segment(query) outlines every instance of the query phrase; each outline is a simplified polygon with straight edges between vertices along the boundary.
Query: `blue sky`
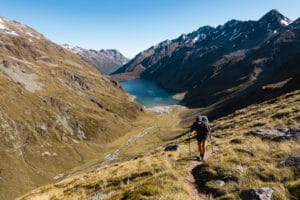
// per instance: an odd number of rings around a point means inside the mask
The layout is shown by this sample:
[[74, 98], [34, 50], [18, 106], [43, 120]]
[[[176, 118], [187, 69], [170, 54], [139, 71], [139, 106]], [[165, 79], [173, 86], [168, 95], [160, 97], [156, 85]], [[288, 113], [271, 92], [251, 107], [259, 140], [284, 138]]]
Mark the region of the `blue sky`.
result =
[[86, 48], [100, 49], [105, 48], [114, 48], [119, 50], [127, 56], [132, 57], [139, 52], [166, 39], [172, 39], [177, 37], [182, 33], [187, 33], [197, 29], [204, 25], [210, 25], [214, 26], [222, 24], [231, 19], [237, 19], [246, 20], [250, 19], [257, 20], [265, 13], [274, 8], [278, 10], [283, 14], [293, 20], [300, 17], [300, 0], [187, 0], [0, 0], [0, 15], [20, 22], [30, 26], [43, 34], [51, 40], [59, 44], [66, 43], [80, 46]]

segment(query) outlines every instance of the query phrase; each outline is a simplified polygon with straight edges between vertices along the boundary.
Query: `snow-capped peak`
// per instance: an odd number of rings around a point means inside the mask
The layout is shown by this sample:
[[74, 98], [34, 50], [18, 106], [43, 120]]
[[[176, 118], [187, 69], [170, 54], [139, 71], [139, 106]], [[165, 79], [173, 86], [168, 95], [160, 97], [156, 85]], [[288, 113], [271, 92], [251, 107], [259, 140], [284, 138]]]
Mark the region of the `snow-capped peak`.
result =
[[37, 32], [31, 28], [22, 24], [18, 22], [7, 19], [3, 17], [0, 17], [0, 34], [11, 35], [21, 37], [26, 37], [30, 42], [32, 38], [39, 39], [43, 37], [43, 35]]
[[19, 36], [19, 34], [18, 34], [13, 30], [12, 30], [7, 26], [5, 21], [1, 18], [0, 19], [0, 30], [4, 33], [10, 35]]
[[86, 50], [80, 47], [67, 44], [62, 44], [61, 46], [66, 49], [74, 53], [84, 52], [82, 51]]

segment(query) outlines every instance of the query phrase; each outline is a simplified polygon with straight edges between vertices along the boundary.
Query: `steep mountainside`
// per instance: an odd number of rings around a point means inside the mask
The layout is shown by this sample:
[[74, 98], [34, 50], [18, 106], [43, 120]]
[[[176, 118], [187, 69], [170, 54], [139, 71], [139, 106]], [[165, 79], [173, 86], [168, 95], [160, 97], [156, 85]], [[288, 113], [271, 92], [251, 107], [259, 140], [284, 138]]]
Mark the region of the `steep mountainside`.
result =
[[10, 199], [40, 185], [51, 182], [58, 177], [62, 177], [67, 170], [96, 158], [102, 158], [105, 151], [112, 147], [108, 143], [112, 142], [121, 137], [131, 128], [129, 122], [138, 118], [141, 114], [140, 107], [131, 101], [129, 96], [123, 91], [117, 83], [109, 80], [92, 67], [88, 65], [71, 52], [48, 40], [44, 36], [27, 26], [1, 17], [0, 22], [0, 161], [0, 199]]
[[167, 40], [142, 52], [128, 63], [118, 70], [114, 72], [112, 78], [119, 80], [134, 78], [144, 78], [154, 80], [165, 88], [178, 92], [186, 92], [184, 100], [189, 107], [205, 107], [209, 106], [213, 107], [214, 112], [208, 112], [211, 117], [224, 115], [237, 109], [281, 94], [299, 88], [300, 40], [300, 35], [299, 20], [292, 22], [276, 10], [272, 10], [257, 21], [244, 21], [232, 20], [221, 26], [215, 28], [207, 26], [199, 28], [198, 30], [186, 35], [184, 34], [174, 40]]
[[107, 75], [115, 71], [125, 64], [129, 61], [129, 59], [125, 57], [118, 51], [114, 49], [102, 49], [98, 51], [96, 50], [90, 49], [86, 49], [79, 47], [75, 46], [71, 46], [67, 44], [65, 44], [61, 46], [63, 47], [78, 55], [82, 60], [93, 66], [102, 73]]

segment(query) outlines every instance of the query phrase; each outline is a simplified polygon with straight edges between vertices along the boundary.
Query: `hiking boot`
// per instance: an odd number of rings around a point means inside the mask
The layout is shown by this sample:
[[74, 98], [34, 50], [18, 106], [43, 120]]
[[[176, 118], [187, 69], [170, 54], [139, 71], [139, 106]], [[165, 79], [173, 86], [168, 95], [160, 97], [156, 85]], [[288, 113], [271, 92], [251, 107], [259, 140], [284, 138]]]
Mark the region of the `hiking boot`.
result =
[[202, 161], [203, 160], [202, 156], [201, 156], [197, 157], [198, 162], [199, 161]]

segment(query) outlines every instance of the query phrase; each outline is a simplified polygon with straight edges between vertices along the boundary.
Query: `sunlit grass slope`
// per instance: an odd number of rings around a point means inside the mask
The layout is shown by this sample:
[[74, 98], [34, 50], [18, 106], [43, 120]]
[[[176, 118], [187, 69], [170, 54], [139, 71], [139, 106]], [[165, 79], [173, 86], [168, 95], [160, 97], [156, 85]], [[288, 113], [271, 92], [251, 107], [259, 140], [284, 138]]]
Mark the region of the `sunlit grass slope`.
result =
[[[299, 141], [287, 141], [277, 142], [265, 140], [249, 135], [252, 130], [259, 128], [274, 128], [299, 127], [300, 108], [299, 104], [300, 91], [296, 91], [272, 100], [237, 111], [232, 114], [212, 122], [214, 153], [210, 150], [207, 158], [203, 165], [196, 166], [192, 169], [194, 176], [200, 178], [196, 186], [200, 192], [207, 194], [206, 198], [225, 199], [239, 199], [240, 190], [268, 186], [275, 190], [273, 199], [299, 199], [300, 182], [291, 167], [281, 166], [280, 162], [288, 158], [288, 156], [300, 153]], [[81, 173], [55, 184], [37, 189], [20, 198], [24, 200], [35, 199], [89, 199], [100, 197], [105, 200], [122, 199], [193, 199], [191, 192], [191, 185], [187, 183], [186, 178], [190, 172], [189, 167], [191, 163], [188, 149], [187, 136], [171, 141], [167, 140], [175, 135], [181, 133], [185, 130], [178, 124], [180, 113], [187, 110], [176, 110], [174, 115], [174, 111], [169, 114], [161, 114], [159, 126], [165, 125], [163, 130], [154, 129], [148, 134], [137, 140], [120, 154], [119, 161], [111, 164], [96, 168], [88, 173]], [[175, 152], [164, 152], [162, 145], [166, 143], [180, 144], [180, 150]], [[192, 143], [192, 159], [197, 155], [195, 139]], [[243, 149], [253, 152], [254, 156], [241, 152], [236, 151], [236, 149]], [[223, 180], [226, 184], [221, 187], [216, 184], [215, 180]], [[149, 121], [148, 125], [157, 121], [159, 117], [153, 121]]]

